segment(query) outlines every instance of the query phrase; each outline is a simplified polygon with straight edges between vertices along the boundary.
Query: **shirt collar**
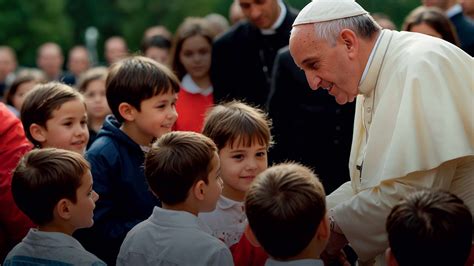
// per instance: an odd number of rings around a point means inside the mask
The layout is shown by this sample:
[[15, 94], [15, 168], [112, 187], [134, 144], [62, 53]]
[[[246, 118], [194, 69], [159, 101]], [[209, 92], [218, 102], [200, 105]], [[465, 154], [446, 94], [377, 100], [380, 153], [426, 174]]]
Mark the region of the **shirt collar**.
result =
[[211, 234], [211, 229], [203, 222], [199, 218], [193, 214], [185, 211], [180, 211], [164, 209], [159, 207], [155, 206], [153, 212], [151, 216], [148, 220], [153, 223], [158, 225], [162, 225], [168, 227], [174, 227], [195, 228]]
[[375, 52], [376, 51], [379, 44], [380, 39], [383, 34], [383, 30], [382, 32], [381, 30], [378, 36], [375, 44], [371, 52], [368, 60], [366, 65], [361, 79], [359, 83], [359, 85], [362, 84], [366, 77], [370, 66], [372, 62]]
[[268, 35], [275, 34], [277, 29], [280, 27], [283, 22], [287, 12], [287, 9], [282, 0], [278, 0], [278, 2], [280, 9], [280, 14], [279, 16], [273, 25], [268, 29], [260, 29], [261, 33], [264, 35]]
[[213, 89], [212, 85], [205, 89], [200, 88], [192, 79], [190, 75], [188, 74], [186, 74], [183, 78], [181, 82], [182, 86], [182, 89], [189, 93], [194, 94], [200, 94], [204, 96], [207, 96], [213, 93]]
[[462, 12], [462, 8], [460, 4], [456, 4], [450, 8], [446, 11], [446, 15], [449, 19], [450, 18]]
[[74, 238], [72, 236], [59, 232], [46, 232], [40, 231], [36, 228], [32, 228], [24, 239], [23, 241], [27, 243], [32, 243], [32, 242], [36, 243], [41, 242], [42, 245], [52, 247], [71, 247], [76, 248], [83, 249], [82, 245]]
[[225, 197], [221, 195], [217, 203], [217, 206], [221, 209], [228, 209], [236, 207], [238, 208], [242, 208], [244, 205], [244, 203], [242, 202], [235, 201], [231, 199]]

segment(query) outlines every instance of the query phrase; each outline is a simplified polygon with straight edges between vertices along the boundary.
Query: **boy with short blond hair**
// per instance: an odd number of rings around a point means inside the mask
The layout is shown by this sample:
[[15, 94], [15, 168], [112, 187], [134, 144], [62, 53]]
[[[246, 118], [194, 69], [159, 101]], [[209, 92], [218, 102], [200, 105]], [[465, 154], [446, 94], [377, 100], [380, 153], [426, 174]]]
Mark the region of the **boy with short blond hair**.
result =
[[165, 66], [145, 57], [137, 56], [121, 60], [111, 66], [106, 81], [106, 95], [108, 104], [114, 115], [107, 117], [95, 141], [86, 153], [86, 158], [91, 164], [95, 190], [102, 195], [98, 202], [94, 216], [95, 224], [91, 230], [87, 230], [77, 235], [84, 245], [109, 264], [114, 264], [122, 242], [128, 231], [140, 222], [148, 218], [152, 212], [154, 207], [160, 205], [159, 200], [149, 191], [143, 171], [144, 155], [149, 148], [153, 140], [160, 137], [164, 134], [170, 132], [177, 118], [175, 106], [180, 85], [174, 74]]
[[262, 250], [251, 246], [243, 235], [247, 221], [244, 209], [244, 202], [245, 194], [254, 178], [268, 167], [267, 152], [272, 143], [271, 129], [271, 122], [263, 111], [239, 101], [234, 101], [214, 106], [206, 116], [203, 129], [203, 134], [209, 137], [216, 143], [219, 153], [221, 168], [221, 174], [224, 184], [222, 195], [219, 199], [215, 212], [200, 214], [200, 218], [210, 226], [214, 236], [222, 240], [231, 249], [236, 265], [246, 265], [250, 263], [258, 265], [266, 260], [267, 256]]
[[146, 156], [145, 163], [145, 174], [151, 190], [161, 200], [163, 208], [155, 207], [150, 218], [140, 223], [129, 232], [121, 248], [117, 261], [117, 265], [232, 265], [232, 257], [230, 252], [224, 244], [209, 233], [209, 228], [198, 219], [197, 214], [214, 210], [222, 189], [222, 182], [219, 176], [220, 170], [220, 165], [216, 147], [212, 140], [200, 134], [192, 132], [171, 132], [158, 139]]
[[26, 264], [31, 265], [61, 264], [68, 265], [105, 265], [102, 261], [84, 249], [79, 242], [72, 237], [72, 233], [77, 229], [93, 226], [93, 211], [98, 195], [92, 188], [92, 178], [89, 165], [82, 155], [75, 152], [52, 148], [45, 148], [31, 151], [23, 157], [14, 171], [12, 181], [12, 194], [17, 205], [34, 223], [38, 225], [38, 229], [30, 229], [27, 235], [8, 255], [4, 263], [6, 265]]
[[314, 173], [307, 167], [294, 163], [283, 163], [269, 168], [259, 175], [248, 190], [245, 201], [245, 210], [248, 218], [249, 228], [246, 232], [248, 238], [259, 243], [270, 256], [265, 265], [325, 265], [319, 258], [327, 243], [330, 234], [328, 217], [326, 211], [326, 205], [324, 188]]

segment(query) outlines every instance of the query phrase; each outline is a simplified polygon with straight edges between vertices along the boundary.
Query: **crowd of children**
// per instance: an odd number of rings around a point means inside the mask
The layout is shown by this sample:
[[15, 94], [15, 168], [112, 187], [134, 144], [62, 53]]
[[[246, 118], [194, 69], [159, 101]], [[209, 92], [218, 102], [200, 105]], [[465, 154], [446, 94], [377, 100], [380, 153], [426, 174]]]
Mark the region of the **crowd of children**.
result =
[[[297, 162], [280, 163], [269, 167], [268, 155], [273, 144], [271, 120], [263, 109], [238, 100], [214, 103], [210, 73], [213, 39], [216, 34], [204, 18], [187, 18], [178, 29], [173, 44], [169, 39], [155, 36], [143, 43], [143, 49], [166, 49], [154, 51], [157, 61], [138, 55], [115, 60], [108, 68], [96, 67], [82, 73], [74, 87], [55, 81], [45, 82], [46, 78], [36, 72], [26, 71], [17, 77], [6, 95], [6, 105], [0, 102], [0, 147], [2, 203], [11, 215], [0, 219], [6, 221], [8, 235], [0, 239], [0, 263], [7, 265], [304, 265], [325, 265], [336, 257], [325, 250], [333, 229], [327, 210], [325, 188], [314, 170]], [[387, 218], [386, 228], [389, 245], [386, 255], [387, 265], [461, 265], [474, 260], [472, 245], [472, 214], [462, 200], [449, 192], [432, 190], [420, 190], [400, 201]], [[350, 262], [338, 253], [337, 263], [346, 265]], [[170, 51], [171, 66], [164, 64]]]

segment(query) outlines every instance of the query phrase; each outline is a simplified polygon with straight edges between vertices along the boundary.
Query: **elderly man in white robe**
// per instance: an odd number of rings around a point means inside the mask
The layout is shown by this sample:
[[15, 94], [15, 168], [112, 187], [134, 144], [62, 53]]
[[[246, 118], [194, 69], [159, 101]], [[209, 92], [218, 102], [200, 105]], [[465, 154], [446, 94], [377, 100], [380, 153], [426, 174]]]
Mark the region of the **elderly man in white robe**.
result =
[[474, 212], [474, 59], [460, 49], [445, 41], [421, 34], [383, 30], [362, 7], [352, 0], [314, 0], [300, 12], [294, 23], [290, 39], [290, 51], [297, 65], [303, 70], [312, 89], [324, 88], [340, 105], [357, 99], [353, 138], [349, 167], [352, 181], [346, 183], [327, 197], [332, 233], [326, 252], [334, 255], [348, 242], [358, 254], [360, 265], [371, 264], [384, 265], [382, 254], [388, 246], [384, 224], [391, 208], [410, 192], [422, 188], [432, 188], [448, 190], [461, 198]]

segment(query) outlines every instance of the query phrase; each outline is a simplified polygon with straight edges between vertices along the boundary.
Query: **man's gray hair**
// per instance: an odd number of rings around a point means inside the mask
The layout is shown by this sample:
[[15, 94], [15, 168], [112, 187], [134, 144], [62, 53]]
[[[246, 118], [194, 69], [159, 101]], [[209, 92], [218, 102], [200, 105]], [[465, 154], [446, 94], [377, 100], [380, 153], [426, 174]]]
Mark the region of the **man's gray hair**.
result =
[[316, 35], [317, 39], [326, 40], [331, 46], [335, 46], [337, 38], [340, 32], [344, 29], [349, 29], [355, 32], [358, 37], [367, 39], [371, 37], [382, 29], [370, 15], [366, 14], [352, 17], [328, 21], [322, 22], [314, 23]]

